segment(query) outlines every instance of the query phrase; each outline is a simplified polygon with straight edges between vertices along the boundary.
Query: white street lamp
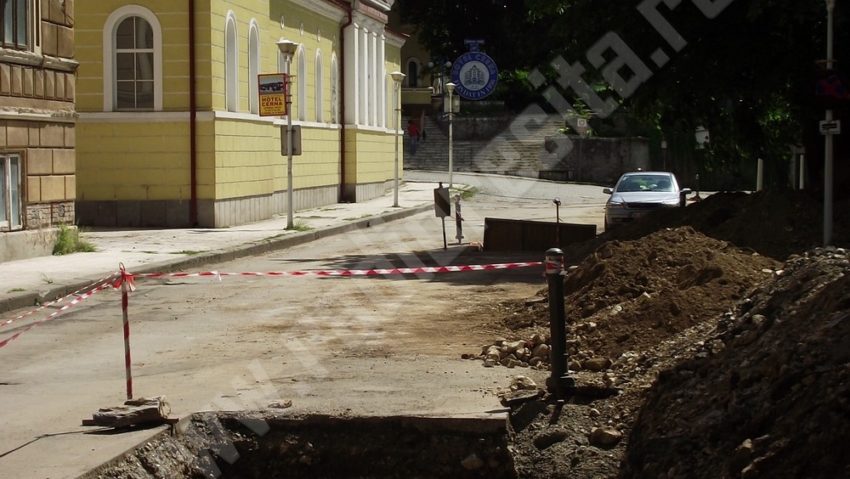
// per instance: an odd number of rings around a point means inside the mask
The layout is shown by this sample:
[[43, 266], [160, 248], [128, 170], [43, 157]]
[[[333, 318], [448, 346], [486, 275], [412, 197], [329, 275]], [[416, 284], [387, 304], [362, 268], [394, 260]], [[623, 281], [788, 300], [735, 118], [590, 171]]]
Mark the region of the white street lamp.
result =
[[399, 141], [401, 122], [400, 88], [400, 86], [405, 76], [401, 71], [395, 71], [390, 74], [394, 83], [394, 95], [396, 107], [396, 125], [395, 148], [394, 177], [394, 198], [393, 207], [398, 207], [399, 179]]
[[[823, 241], [824, 246], [828, 246], [832, 243], [833, 225], [833, 176], [834, 140], [832, 132], [826, 132], [825, 137], [824, 193]], [[827, 50], [826, 68], [829, 72], [833, 67], [834, 43], [833, 44], [834, 30], [834, 16], [835, 0], [826, 0], [826, 5], [828, 13], [827, 34]], [[833, 109], [826, 109], [825, 121], [829, 122], [833, 121]]]
[[293, 140], [292, 133], [291, 88], [291, 63], [293, 56], [300, 45], [296, 43], [288, 40], [281, 40], [277, 42], [278, 49], [283, 56], [286, 71], [285, 98], [287, 122], [286, 132], [287, 138], [287, 225], [286, 229], [290, 230], [294, 228], [293, 188], [292, 167], [293, 162], [292, 157]]
[[454, 83], [450, 82], [445, 85], [448, 93], [448, 108], [449, 132], [448, 139], [449, 143], [448, 152], [448, 181], [450, 189], [453, 185], [452, 179], [453, 169], [453, 112], [454, 108], [453, 103], [453, 93], [456, 86]]

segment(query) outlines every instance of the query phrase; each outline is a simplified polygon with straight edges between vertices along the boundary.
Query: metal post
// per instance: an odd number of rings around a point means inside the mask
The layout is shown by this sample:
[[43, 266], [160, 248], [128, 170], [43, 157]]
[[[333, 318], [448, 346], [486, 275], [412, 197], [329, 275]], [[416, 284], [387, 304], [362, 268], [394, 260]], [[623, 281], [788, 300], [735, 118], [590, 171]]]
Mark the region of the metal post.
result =
[[[824, 246], [828, 246], [832, 243], [833, 225], [833, 172], [834, 140], [832, 132], [827, 132], [825, 142], [824, 190], [824, 195], [823, 240]], [[835, 0], [826, 0], [828, 15], [827, 50], [827, 56], [826, 67], [829, 72], [833, 67], [834, 46], [833, 42], [834, 26], [834, 12]], [[833, 120], [833, 110], [827, 108], [825, 121], [830, 122]]]
[[764, 160], [761, 158], [757, 158], [757, 174], [756, 187], [756, 191], [762, 191], [764, 182], [763, 183], [764, 171]]
[[277, 43], [279, 51], [283, 57], [285, 65], [285, 99], [287, 122], [286, 132], [287, 138], [287, 230], [295, 229], [294, 220], [293, 179], [293, 147], [291, 97], [291, 61], [299, 46], [298, 44], [287, 40], [282, 40]]
[[[287, 229], [294, 229], [293, 183], [293, 159], [292, 149], [293, 145], [292, 126], [291, 95], [290, 91], [291, 81], [291, 77], [287, 73], [286, 88], [286, 93], [287, 131], [287, 222]], [[290, 59], [287, 59], [287, 71], [290, 71]]]
[[448, 93], [449, 112], [448, 115], [449, 124], [448, 128], [448, 140], [449, 144], [448, 151], [448, 181], [450, 189], [453, 185], [453, 178], [452, 180], [453, 172], [453, 92], [456, 86], [455, 84], [450, 82], [451, 83], [446, 84], [446, 89]]
[[398, 197], [399, 189], [399, 134], [401, 119], [400, 120], [401, 110], [399, 107], [399, 99], [398, 97], [399, 91], [398, 83], [395, 83], [394, 88], [394, 97], [396, 104], [396, 124], [395, 147], [394, 178], [394, 184], [393, 207], [399, 207]]
[[695, 176], [695, 184], [696, 182], [695, 189], [695, 200], [699, 201], [701, 199], [700, 196], [700, 175], [697, 173]]
[[441, 217], [442, 226], [442, 230], [444, 246], [444, 250], [447, 250], [447, 239], [445, 223], [445, 217]]
[[460, 195], [455, 195], [455, 210], [456, 232], [456, 238], [459, 245], [462, 244], [463, 237], [462, 224], [463, 219], [461, 213], [461, 199]]
[[799, 180], [799, 190], [805, 190], [805, 153], [801, 153], [800, 158], [798, 182]]
[[550, 335], [551, 347], [550, 351], [551, 375], [548, 384], [549, 391], [555, 395], [556, 399], [561, 400], [565, 398], [568, 389], [574, 384], [567, 374], [568, 354], [566, 348], [565, 305], [563, 272], [564, 264], [564, 252], [556, 247], [546, 251], [545, 262], [545, 269], [548, 285], [550, 320]]
[[399, 140], [401, 125], [401, 112], [400, 95], [399, 97], [401, 83], [406, 76], [400, 71], [394, 71], [390, 75], [394, 83], [394, 91], [396, 118], [395, 152], [394, 173], [394, 184], [393, 207], [399, 207], [398, 197], [399, 193]]
[[128, 400], [133, 399], [133, 393], [130, 344], [129, 340], [130, 336], [128, 313], [128, 293], [131, 286], [130, 282], [131, 280], [123, 264], [119, 265], [122, 277], [121, 281], [122, 301], [123, 331], [124, 340], [125, 362], [126, 394]]
[[558, 247], [560, 246], [560, 227], [559, 208], [561, 204], [560, 199], [556, 197], [552, 200], [556, 207], [556, 221], [555, 242], [555, 246]]

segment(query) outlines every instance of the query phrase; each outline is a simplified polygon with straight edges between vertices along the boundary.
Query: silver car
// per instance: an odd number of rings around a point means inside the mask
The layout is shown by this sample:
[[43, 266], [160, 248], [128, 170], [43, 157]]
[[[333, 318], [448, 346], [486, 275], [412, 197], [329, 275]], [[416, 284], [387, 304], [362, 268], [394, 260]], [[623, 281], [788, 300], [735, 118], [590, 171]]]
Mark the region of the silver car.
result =
[[647, 213], [660, 208], [685, 206], [685, 195], [692, 193], [689, 188], [680, 189], [675, 177], [671, 172], [647, 172], [639, 171], [623, 174], [618, 181], [614, 188], [604, 188], [604, 192], [611, 195], [605, 206], [605, 229], [624, 223], [629, 222]]

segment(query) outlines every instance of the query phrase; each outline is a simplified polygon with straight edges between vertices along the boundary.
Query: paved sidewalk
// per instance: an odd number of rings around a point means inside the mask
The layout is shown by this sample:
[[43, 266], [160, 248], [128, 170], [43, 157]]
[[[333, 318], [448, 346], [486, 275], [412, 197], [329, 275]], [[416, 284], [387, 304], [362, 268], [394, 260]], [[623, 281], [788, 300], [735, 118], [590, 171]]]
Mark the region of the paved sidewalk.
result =
[[286, 216], [230, 228], [214, 229], [193, 228], [185, 229], [125, 229], [84, 231], [82, 237], [95, 245], [97, 251], [92, 253], [79, 253], [63, 256], [49, 256], [0, 263], [0, 312], [32, 306], [38, 302], [49, 301], [65, 295], [118, 271], [121, 262], [129, 271], [137, 272], [170, 271], [195, 268], [203, 264], [234, 259], [240, 257], [292, 246], [382, 222], [406, 217], [433, 208], [433, 191], [437, 183], [404, 183], [399, 189], [399, 207], [393, 207], [393, 191], [382, 197], [360, 203], [338, 204], [295, 212], [295, 223], [298, 231], [286, 231]]

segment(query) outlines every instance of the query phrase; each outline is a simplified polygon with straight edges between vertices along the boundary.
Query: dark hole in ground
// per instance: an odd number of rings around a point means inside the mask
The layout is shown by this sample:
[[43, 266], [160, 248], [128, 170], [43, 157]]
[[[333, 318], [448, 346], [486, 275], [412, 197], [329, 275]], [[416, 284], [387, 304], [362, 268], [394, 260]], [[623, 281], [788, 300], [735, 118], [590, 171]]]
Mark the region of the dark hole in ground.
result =
[[503, 415], [490, 418], [443, 418], [403, 416], [383, 417], [281, 416], [258, 413], [200, 413], [182, 421], [173, 431], [166, 431], [116, 459], [84, 475], [81, 479], [131, 477], [135, 479], [166, 477], [177, 479], [184, 478], [219, 477], [223, 479], [262, 478], [408, 478], [415, 477], [490, 478], [517, 478], [508, 448], [507, 423]]

